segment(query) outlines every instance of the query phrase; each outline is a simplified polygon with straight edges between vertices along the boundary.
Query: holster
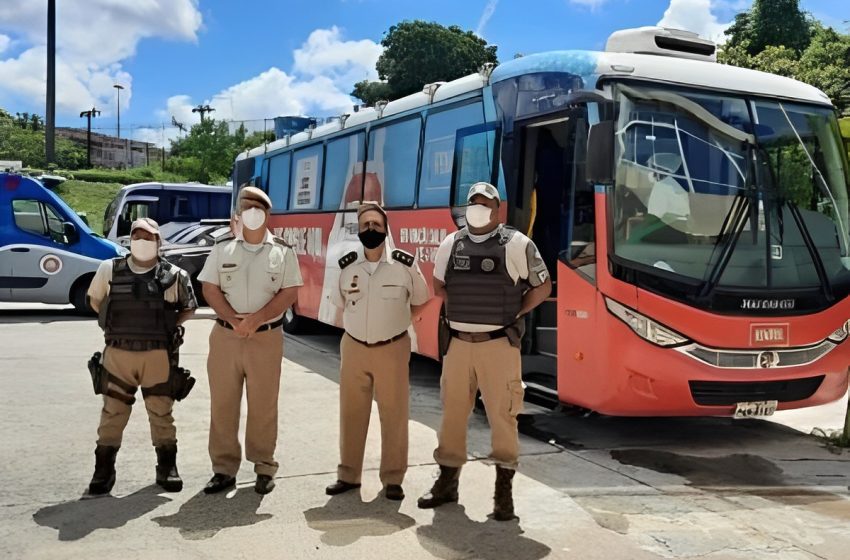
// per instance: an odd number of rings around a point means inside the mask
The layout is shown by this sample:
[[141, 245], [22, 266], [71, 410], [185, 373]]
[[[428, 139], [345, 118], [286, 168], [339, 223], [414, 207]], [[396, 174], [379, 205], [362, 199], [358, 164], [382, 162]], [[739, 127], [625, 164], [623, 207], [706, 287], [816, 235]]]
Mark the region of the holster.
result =
[[504, 327], [504, 330], [511, 346], [520, 349], [521, 347], [522, 337], [524, 336], [526, 328], [526, 322], [524, 317], [520, 317], [514, 321], [511, 325]]
[[190, 371], [175, 364], [172, 364], [169, 370], [169, 376], [167, 381], [147, 388], [143, 387], [142, 390], [143, 397], [154, 396], [163, 396], [171, 398], [177, 401], [184, 399], [191, 391], [195, 384], [196, 379], [190, 375]]
[[[115, 376], [105, 369], [102, 363], [102, 352], [95, 352], [88, 362], [88, 367], [92, 380], [95, 395], [104, 395], [121, 401], [126, 404], [131, 405], [135, 403], [135, 397], [136, 387], [127, 383]], [[109, 386], [110, 382], [122, 389], [125, 393], [113, 390]]]
[[448, 320], [445, 315], [441, 313], [438, 322], [438, 347], [440, 356], [444, 356], [447, 354], [451, 340], [451, 334]]

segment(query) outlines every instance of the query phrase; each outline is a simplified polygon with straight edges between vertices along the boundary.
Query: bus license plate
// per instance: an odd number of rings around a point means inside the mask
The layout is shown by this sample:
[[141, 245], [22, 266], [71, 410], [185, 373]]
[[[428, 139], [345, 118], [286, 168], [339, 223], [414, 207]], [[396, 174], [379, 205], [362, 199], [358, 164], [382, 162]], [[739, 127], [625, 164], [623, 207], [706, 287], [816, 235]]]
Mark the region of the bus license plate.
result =
[[778, 404], [778, 400], [771, 400], [769, 401], [763, 401], [741, 402], [737, 403], [734, 418], [742, 418], [763, 417], [773, 415], [777, 408]]

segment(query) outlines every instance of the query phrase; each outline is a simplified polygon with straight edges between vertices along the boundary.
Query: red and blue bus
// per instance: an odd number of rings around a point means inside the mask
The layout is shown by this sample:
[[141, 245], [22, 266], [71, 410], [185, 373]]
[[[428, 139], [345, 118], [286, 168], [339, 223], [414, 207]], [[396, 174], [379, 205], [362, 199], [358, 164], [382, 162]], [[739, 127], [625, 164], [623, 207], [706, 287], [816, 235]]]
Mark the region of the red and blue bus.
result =
[[[305, 282], [288, 320], [291, 330], [303, 316], [339, 326], [340, 314], [328, 297], [338, 283], [338, 258], [358, 246], [355, 208], [361, 200], [379, 200], [387, 207], [392, 244], [416, 255], [427, 278], [431, 276], [435, 251], [446, 234], [462, 225], [466, 191], [474, 181], [493, 182], [503, 196], [503, 219], [535, 240], [556, 284], [553, 296], [530, 317], [522, 356], [527, 387], [556, 397], [561, 402], [612, 415], [770, 415], [774, 410], [811, 406], [839, 399], [847, 392], [850, 360], [850, 254], [848, 230], [848, 164], [833, 105], [824, 93], [796, 80], [716, 63], [714, 44], [689, 33], [655, 27], [613, 33], [604, 52], [556, 51], [521, 57], [450, 82], [425, 85], [422, 92], [345, 115], [336, 121], [240, 154], [234, 168], [234, 186], [250, 182], [267, 191], [274, 205], [271, 228], [295, 248]], [[412, 329], [418, 353], [438, 359], [437, 326], [442, 304], [435, 298]]]

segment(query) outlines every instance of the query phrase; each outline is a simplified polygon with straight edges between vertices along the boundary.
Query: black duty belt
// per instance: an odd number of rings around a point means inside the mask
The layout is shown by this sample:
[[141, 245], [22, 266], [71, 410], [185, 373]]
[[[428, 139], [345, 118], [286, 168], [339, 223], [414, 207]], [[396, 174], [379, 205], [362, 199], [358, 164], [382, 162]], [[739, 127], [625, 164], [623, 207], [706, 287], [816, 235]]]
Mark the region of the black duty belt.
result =
[[454, 329], [450, 329], [451, 336], [467, 342], [477, 343], [502, 338], [507, 336], [506, 329], [503, 328], [492, 331], [480, 332], [468, 332], [458, 331]]
[[348, 336], [358, 343], [368, 347], [374, 347], [383, 346], [399, 340], [408, 334], [407, 331], [405, 331], [389, 339], [373, 343], [368, 343], [360, 340], [348, 334]]
[[[256, 332], [260, 332], [277, 328], [282, 326], [284, 322], [283, 319], [279, 319], [279, 320], [269, 323], [264, 324], [257, 328]], [[233, 327], [230, 323], [219, 318], [216, 318], [216, 322], [223, 327], [229, 329], [233, 330]]]

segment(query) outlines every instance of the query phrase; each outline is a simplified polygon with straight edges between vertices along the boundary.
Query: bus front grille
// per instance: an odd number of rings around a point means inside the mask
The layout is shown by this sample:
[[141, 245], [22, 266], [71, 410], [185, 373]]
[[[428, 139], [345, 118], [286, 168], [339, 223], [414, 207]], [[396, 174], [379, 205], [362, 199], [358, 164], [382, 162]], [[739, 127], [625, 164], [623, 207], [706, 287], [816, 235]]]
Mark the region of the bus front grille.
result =
[[703, 406], [725, 406], [743, 402], [776, 400], [780, 402], [788, 402], [801, 400], [811, 397], [817, 390], [826, 376], [822, 375], [813, 377], [779, 381], [745, 382], [689, 381], [690, 388], [695, 404]]

